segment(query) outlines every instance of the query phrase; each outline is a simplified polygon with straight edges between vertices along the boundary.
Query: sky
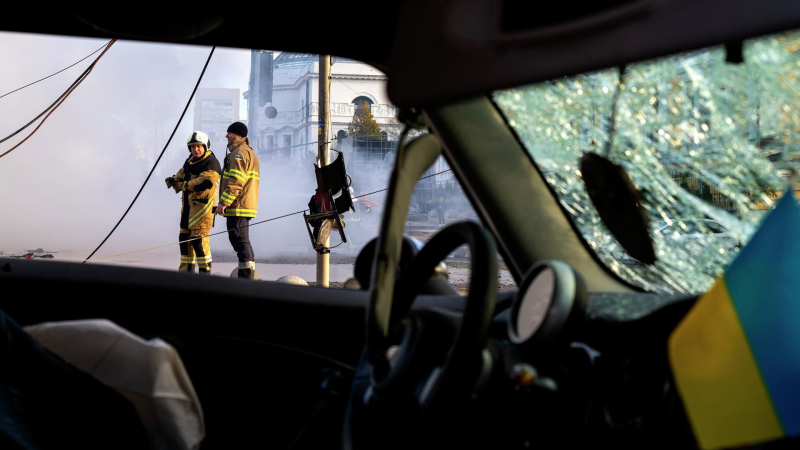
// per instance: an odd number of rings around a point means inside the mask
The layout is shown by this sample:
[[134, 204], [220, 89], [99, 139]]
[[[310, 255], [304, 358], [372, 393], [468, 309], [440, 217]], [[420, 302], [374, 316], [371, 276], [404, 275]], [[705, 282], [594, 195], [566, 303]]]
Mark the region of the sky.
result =
[[[89, 254], [109, 232], [128, 206], [150, 170], [150, 165], [135, 158], [135, 146], [160, 152], [173, 130], [209, 55], [210, 47], [117, 41], [85, 80], [48, 119], [34, 135], [13, 152], [0, 159], [3, 198], [11, 200], [0, 214], [0, 251], [7, 252], [39, 248]], [[175, 173], [188, 155], [186, 141], [193, 128], [193, 103], [189, 108], [156, 171], [125, 220], [96, 257], [177, 241], [181, 197], [165, 187], [164, 178]], [[0, 32], [0, 49], [4, 62], [0, 68], [0, 95], [67, 67], [102, 46], [107, 40]], [[49, 106], [88, 66], [99, 53], [80, 64], [46, 80], [0, 99], [0, 138], [8, 136]], [[250, 50], [217, 48], [199, 87], [248, 89]], [[302, 186], [285, 186], [295, 192], [306, 191], [310, 182], [311, 190], [303, 201], [281, 202], [261, 208], [259, 219], [303, 209], [313, 191], [313, 172], [310, 181], [302, 177]], [[292, 223], [285, 225], [295, 239], [308, 239], [301, 218], [293, 218]], [[0, 145], [0, 154], [9, 149], [32, 131], [35, 125]], [[252, 228], [253, 239], [271, 239], [275, 230]], [[229, 250], [226, 236], [212, 237], [212, 246]], [[224, 220], [217, 219], [214, 231], [224, 231]], [[246, 118], [246, 102], [242, 101], [241, 117]], [[222, 164], [225, 151], [218, 149], [217, 156]]]

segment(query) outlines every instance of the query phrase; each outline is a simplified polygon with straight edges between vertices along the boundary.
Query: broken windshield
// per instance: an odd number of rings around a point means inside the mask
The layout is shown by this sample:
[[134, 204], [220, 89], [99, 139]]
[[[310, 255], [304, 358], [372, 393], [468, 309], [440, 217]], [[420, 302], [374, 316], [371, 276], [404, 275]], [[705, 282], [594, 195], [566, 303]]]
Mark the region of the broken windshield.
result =
[[[800, 148], [800, 82], [800, 32], [793, 32], [745, 41], [740, 55], [734, 48], [717, 47], [519, 88], [495, 92], [493, 99], [532, 157], [587, 244], [607, 267], [627, 282], [653, 292], [672, 293], [696, 293], [705, 291], [752, 235], [759, 222], [785, 190]], [[647, 266], [628, 255], [603, 224], [586, 191], [578, 164], [582, 155], [591, 152], [599, 154], [622, 166], [642, 195], [658, 262]], [[615, 102], [615, 123], [610, 123]]]

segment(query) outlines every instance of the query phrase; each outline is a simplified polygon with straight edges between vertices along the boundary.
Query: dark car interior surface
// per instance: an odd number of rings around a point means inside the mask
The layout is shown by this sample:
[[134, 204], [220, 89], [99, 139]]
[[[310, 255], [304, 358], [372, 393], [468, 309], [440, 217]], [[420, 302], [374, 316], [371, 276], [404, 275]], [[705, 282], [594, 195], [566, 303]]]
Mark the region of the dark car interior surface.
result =
[[[206, 426], [202, 449], [253, 448], [588, 448], [694, 448], [698, 446], [670, 373], [666, 339], [702, 293], [670, 295], [647, 292], [615, 275], [591, 250], [493, 100], [490, 92], [770, 34], [800, 27], [800, 1], [785, 0], [615, 0], [542, 5], [538, 2], [477, 0], [461, 1], [406, 0], [381, 3], [382, 31], [364, 39], [358, 27], [328, 28], [332, 14], [310, 14], [301, 34], [288, 25], [248, 26], [238, 11], [251, 10], [277, 17], [294, 14], [294, 4], [242, 4], [233, 11], [194, 12], [168, 7], [161, 12], [62, 6], [37, 13], [36, 20], [22, 20], [10, 14], [0, 17], [2, 31], [333, 54], [369, 63], [387, 74], [389, 97], [406, 115], [405, 123], [432, 132], [405, 145], [394, 169], [377, 243], [354, 270], [371, 275], [365, 290], [328, 289], [213, 277], [105, 265], [0, 259], [0, 308], [3, 326], [0, 371], [0, 414], [14, 425], [1, 429], [0, 448], [141, 448], [143, 439], [130, 410], [81, 375], [57, 366], [51, 354], [31, 355], [20, 327], [49, 321], [106, 318], [146, 339], [158, 337], [176, 347], [201, 400]], [[445, 227], [420, 250], [407, 250], [401, 234], [413, 183], [440, 153], [445, 156], [482, 221]], [[434, 268], [455, 248], [468, 245], [473, 269], [466, 297], [431, 287]], [[498, 252], [516, 281], [518, 292], [497, 294]], [[346, 5], [348, 23], [368, 22], [378, 4]], [[14, 371], [27, 364], [51, 375], [28, 377]], [[37, 294], [18, 298], [10, 293], [29, 291], [35, 285]], [[49, 394], [37, 394], [37, 383], [47, 384]]]

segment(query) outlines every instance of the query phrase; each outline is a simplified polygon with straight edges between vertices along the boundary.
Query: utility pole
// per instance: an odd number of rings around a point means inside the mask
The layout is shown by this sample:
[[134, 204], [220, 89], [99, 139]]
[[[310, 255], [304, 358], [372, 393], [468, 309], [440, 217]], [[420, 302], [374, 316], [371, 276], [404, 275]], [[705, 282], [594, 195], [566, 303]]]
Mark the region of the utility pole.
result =
[[[318, 134], [318, 156], [320, 168], [329, 164], [329, 136], [330, 132], [329, 127], [330, 97], [330, 55], [320, 55], [319, 64], [319, 111]], [[324, 243], [325, 253], [317, 253], [316, 286], [329, 287], [329, 255], [330, 237]]]
[[255, 49], [251, 51], [251, 78], [250, 91], [248, 95], [248, 122], [247, 126], [249, 139], [253, 148], [258, 148], [258, 126], [259, 91], [260, 81], [260, 55], [261, 51]]

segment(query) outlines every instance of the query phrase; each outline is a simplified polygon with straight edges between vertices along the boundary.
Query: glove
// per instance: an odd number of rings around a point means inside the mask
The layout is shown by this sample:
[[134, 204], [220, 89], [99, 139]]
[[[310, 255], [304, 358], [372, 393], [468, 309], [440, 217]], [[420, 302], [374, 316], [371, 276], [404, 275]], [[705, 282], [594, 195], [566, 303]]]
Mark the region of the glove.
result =
[[171, 188], [175, 182], [175, 178], [173, 177], [168, 177], [165, 179], [166, 185], [169, 188]]

